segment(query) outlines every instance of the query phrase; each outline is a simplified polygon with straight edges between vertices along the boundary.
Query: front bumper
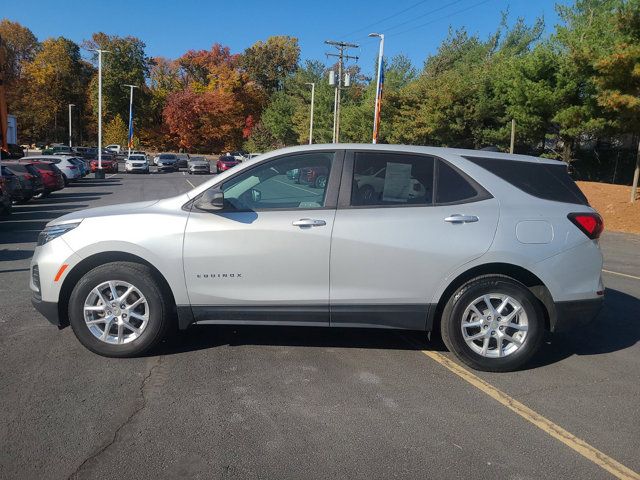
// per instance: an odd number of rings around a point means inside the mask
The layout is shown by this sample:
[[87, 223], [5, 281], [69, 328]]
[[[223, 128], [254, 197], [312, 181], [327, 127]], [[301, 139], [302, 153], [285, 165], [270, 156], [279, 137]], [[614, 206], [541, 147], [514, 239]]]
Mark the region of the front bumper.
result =
[[559, 302], [555, 302], [555, 313], [551, 319], [551, 330], [555, 332], [564, 332], [572, 330], [576, 328], [586, 326], [594, 320], [602, 308], [604, 301], [604, 296], [600, 296], [599, 298]]
[[60, 328], [62, 327], [59, 314], [57, 302], [48, 302], [44, 301], [40, 298], [34, 293], [31, 299], [32, 304], [38, 312], [44, 316], [49, 322], [56, 326]]

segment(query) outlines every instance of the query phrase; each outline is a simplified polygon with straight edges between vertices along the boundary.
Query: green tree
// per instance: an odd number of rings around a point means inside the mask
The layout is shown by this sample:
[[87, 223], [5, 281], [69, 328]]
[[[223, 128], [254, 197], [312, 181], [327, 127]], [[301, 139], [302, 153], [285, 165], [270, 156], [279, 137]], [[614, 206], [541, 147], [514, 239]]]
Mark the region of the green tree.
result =
[[[124, 118], [128, 118], [129, 110], [129, 89], [123, 85], [131, 84], [139, 86], [134, 95], [134, 110], [140, 114], [144, 114], [149, 102], [146, 84], [152, 65], [152, 61], [145, 53], [145, 42], [133, 36], [121, 37], [100, 32], [92, 35], [91, 39], [84, 43], [85, 47], [91, 49], [99, 48], [109, 51], [102, 56], [103, 68], [103, 112], [105, 119], [109, 120], [119, 114]], [[97, 116], [97, 78], [94, 78], [91, 85], [94, 112]], [[95, 54], [93, 63], [97, 65], [97, 54]]]
[[127, 125], [119, 114], [117, 114], [105, 125], [103, 140], [105, 144], [113, 144], [126, 145], [128, 140], [128, 129]]
[[240, 61], [241, 65], [247, 72], [250, 78], [263, 87], [268, 94], [281, 89], [287, 76], [294, 72], [298, 64], [300, 49], [297, 38], [287, 36], [271, 36], [265, 42], [259, 41], [245, 51]]

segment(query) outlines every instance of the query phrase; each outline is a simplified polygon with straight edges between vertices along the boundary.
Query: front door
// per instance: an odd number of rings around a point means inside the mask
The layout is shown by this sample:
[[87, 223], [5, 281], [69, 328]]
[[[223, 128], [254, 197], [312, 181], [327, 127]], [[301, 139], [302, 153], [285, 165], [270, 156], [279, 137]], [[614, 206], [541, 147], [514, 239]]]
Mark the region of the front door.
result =
[[329, 320], [329, 253], [341, 164], [334, 152], [324, 151], [286, 155], [265, 161], [226, 180], [222, 186], [225, 204], [224, 210], [214, 213], [201, 211], [194, 207], [189, 216], [184, 239], [184, 272], [195, 321], [247, 323], [326, 325]]
[[485, 253], [490, 246], [497, 226], [498, 216], [498, 202], [472, 180], [444, 161], [423, 155], [388, 152], [357, 152], [348, 154], [342, 186], [350, 179], [351, 189], [342, 189], [333, 230], [331, 253], [331, 325], [341, 325], [425, 329], [430, 300], [440, 283], [455, 269]]

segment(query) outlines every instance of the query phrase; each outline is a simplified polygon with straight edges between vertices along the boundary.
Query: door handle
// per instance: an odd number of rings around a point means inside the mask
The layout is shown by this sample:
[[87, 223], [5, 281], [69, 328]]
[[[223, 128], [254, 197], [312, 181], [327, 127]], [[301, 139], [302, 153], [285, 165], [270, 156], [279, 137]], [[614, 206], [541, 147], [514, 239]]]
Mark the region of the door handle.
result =
[[292, 222], [293, 227], [294, 226], [305, 227], [310, 227], [325, 226], [327, 221], [316, 219], [304, 218], [297, 221]]
[[476, 216], [472, 215], [453, 214], [448, 217], [445, 218], [444, 221], [450, 223], [469, 223], [476, 222], [480, 219]]

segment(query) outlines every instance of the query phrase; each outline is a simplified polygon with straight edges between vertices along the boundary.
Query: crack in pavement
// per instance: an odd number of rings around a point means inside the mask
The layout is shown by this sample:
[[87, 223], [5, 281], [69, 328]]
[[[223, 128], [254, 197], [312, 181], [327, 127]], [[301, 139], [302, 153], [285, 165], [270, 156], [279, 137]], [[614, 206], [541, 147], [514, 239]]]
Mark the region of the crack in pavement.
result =
[[163, 356], [159, 356], [157, 362], [149, 370], [142, 382], [139, 391], [142, 400], [140, 406], [133, 411], [127, 418], [115, 431], [110, 441], [88, 457], [68, 476], [68, 480], [76, 478], [90, 461], [94, 460], [107, 450], [110, 447], [115, 444], [122, 429], [126, 426], [146, 407], [147, 403], [145, 395], [145, 389], [149, 380], [157, 368], [161, 365]]

